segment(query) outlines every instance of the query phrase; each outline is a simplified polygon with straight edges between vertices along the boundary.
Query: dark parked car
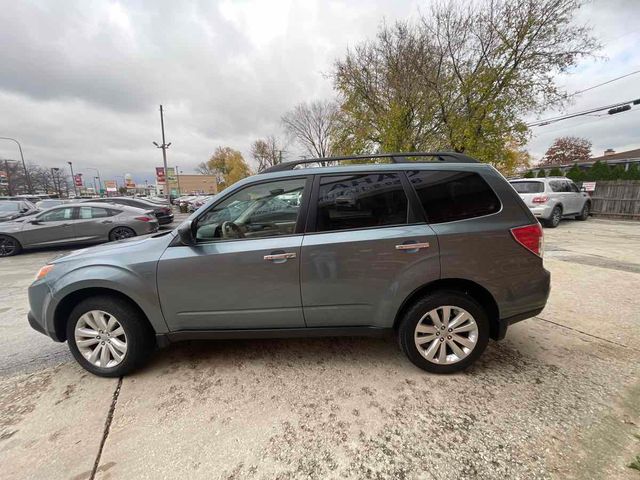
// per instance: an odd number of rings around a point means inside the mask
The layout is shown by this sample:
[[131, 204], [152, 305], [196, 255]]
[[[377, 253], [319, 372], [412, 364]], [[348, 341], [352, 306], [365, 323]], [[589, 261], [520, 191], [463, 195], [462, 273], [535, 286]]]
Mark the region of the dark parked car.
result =
[[38, 212], [38, 210], [34, 204], [26, 200], [0, 200], [0, 222], [12, 221]]
[[155, 232], [158, 228], [157, 220], [151, 212], [131, 207], [117, 206], [110, 207], [100, 203], [81, 203], [54, 207], [20, 221], [5, 222], [0, 224], [0, 258], [17, 254], [24, 249], [73, 244], [87, 244], [119, 240], [131, 237]]
[[153, 210], [154, 214], [157, 218], [160, 225], [170, 224], [174, 219], [174, 215], [172, 210], [169, 206], [143, 200], [143, 199], [128, 197], [107, 197], [105, 198], [91, 199], [86, 201], [97, 202], [112, 203], [121, 205], [125, 205], [137, 208], [141, 208], [147, 210]]
[[[87, 370], [100, 376], [120, 376], [143, 364], [155, 347], [185, 339], [260, 338], [295, 336], [380, 335], [395, 334], [403, 351], [415, 365], [430, 372], [447, 373], [462, 370], [478, 359], [489, 341], [503, 339], [509, 325], [538, 314], [546, 306], [551, 277], [542, 264], [542, 228], [510, 184], [493, 168], [463, 155], [444, 153], [430, 154], [398, 154], [373, 156], [376, 163], [314, 168], [293, 168], [316, 160], [284, 163], [230, 186], [192, 215], [174, 231], [80, 251], [43, 266], [29, 290], [30, 326], [58, 341], [67, 341], [76, 360]], [[414, 160], [435, 159], [431, 164]]]

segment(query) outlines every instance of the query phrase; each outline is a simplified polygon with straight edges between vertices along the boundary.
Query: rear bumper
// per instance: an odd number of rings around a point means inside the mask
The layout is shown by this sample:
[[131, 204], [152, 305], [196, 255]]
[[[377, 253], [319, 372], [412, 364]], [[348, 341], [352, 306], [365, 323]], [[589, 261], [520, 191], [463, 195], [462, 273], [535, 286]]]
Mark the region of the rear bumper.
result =
[[157, 219], [159, 224], [162, 225], [168, 224], [173, 222], [174, 218], [174, 214], [168, 214], [170, 215], [166, 215], [156, 216]]
[[491, 337], [495, 340], [501, 340], [505, 338], [509, 326], [524, 320], [537, 316], [545, 308], [550, 292], [550, 272], [542, 267], [542, 274], [537, 278], [535, 294], [534, 296], [531, 291], [526, 298], [526, 304], [521, 306], [522, 311], [515, 310], [518, 313], [513, 313], [507, 317], [499, 319], [499, 321], [492, 326]]
[[31, 327], [32, 328], [42, 334], [47, 335], [47, 334], [43, 326], [39, 323], [37, 321], [34, 315], [30, 310], [27, 315], [28, 322]]
[[543, 205], [539, 206], [530, 206], [528, 207], [536, 218], [548, 219], [552, 216], [551, 215], [553, 208], [551, 205]]

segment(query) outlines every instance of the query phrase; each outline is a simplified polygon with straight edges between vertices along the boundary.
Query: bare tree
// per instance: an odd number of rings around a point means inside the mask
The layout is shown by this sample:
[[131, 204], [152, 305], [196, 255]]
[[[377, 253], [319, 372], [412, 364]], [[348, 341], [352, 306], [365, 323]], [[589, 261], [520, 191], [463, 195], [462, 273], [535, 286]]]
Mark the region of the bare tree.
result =
[[285, 152], [283, 144], [273, 135], [269, 135], [264, 139], [259, 139], [253, 142], [251, 149], [251, 155], [258, 165], [258, 173], [272, 166], [282, 163]]
[[302, 103], [296, 106], [282, 117], [282, 123], [287, 133], [294, 138], [309, 156], [319, 158], [332, 157], [338, 116], [338, 107], [335, 102], [327, 101], [315, 101], [311, 103]]

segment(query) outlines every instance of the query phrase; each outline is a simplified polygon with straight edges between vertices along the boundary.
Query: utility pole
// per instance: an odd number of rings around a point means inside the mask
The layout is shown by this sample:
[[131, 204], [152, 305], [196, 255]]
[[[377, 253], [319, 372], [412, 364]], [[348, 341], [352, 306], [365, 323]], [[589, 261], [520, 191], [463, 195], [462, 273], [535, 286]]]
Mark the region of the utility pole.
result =
[[182, 195], [181, 194], [180, 182], [179, 177], [179, 172], [178, 168], [179, 168], [176, 164], [175, 168], [175, 172], [177, 181], [178, 192], [178, 196]]
[[18, 146], [21, 157], [23, 167], [26, 181], [29, 193], [32, 194], [34, 193], [33, 190], [30, 177], [27, 169], [22, 150], [21, 145], [17, 140], [9, 137], [0, 137], [0, 140], [7, 140], [15, 142]]
[[11, 181], [9, 167], [9, 163], [7, 159], [5, 159], [5, 172], [7, 180], [7, 186], [8, 196], [12, 196]]
[[155, 142], [152, 143], [158, 148], [161, 148], [163, 153], [163, 164], [165, 180], [165, 189], [164, 187], [165, 198], [169, 199], [170, 195], [168, 185], [168, 180], [166, 149], [171, 145], [171, 141], [167, 144], [165, 141], [165, 135], [163, 115], [163, 107], [164, 106], [160, 105], [161, 130], [162, 132], [162, 143], [163, 144], [159, 145]]
[[70, 169], [72, 180], [74, 190], [74, 194], [77, 198], [77, 190], [75, 178], [73, 170], [72, 162], [71, 161], [67, 161], [67, 162], [70, 167]]

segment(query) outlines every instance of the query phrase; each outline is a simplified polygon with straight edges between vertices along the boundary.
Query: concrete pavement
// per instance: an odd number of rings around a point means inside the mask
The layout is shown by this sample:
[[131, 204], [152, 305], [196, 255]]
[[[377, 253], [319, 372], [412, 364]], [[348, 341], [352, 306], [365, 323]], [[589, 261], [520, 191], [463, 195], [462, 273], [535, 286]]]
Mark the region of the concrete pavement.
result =
[[640, 442], [632, 434], [640, 434], [640, 314], [640, 224], [592, 219], [587, 222], [565, 221], [556, 230], [546, 230], [546, 266], [552, 271], [553, 291], [548, 306], [538, 317], [513, 326], [503, 342], [492, 342], [481, 360], [465, 373], [451, 376], [428, 375], [412, 366], [398, 350], [393, 339], [324, 339], [197, 342], [175, 345], [159, 352], [145, 369], [120, 381], [95, 378], [74, 364], [64, 346], [52, 343], [26, 325], [26, 288], [40, 264], [57, 252], [33, 253], [0, 261], [1, 294], [0, 313], [0, 464], [3, 478], [100, 479], [139, 478], [518, 478], [635, 479], [639, 473], [625, 467], [640, 450]]

